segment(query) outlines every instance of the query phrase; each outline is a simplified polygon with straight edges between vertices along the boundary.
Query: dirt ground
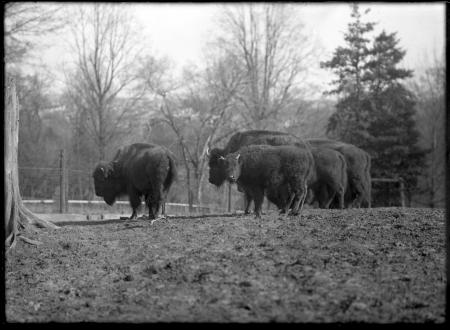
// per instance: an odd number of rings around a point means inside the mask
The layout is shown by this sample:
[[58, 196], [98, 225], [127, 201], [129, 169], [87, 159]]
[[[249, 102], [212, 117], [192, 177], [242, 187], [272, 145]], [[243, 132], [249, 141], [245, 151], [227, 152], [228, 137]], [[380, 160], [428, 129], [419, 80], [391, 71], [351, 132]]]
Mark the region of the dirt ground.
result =
[[41, 241], [42, 245], [34, 246], [21, 241], [6, 256], [6, 316], [8, 322], [78, 322], [82, 321], [113, 322], [336, 322], [360, 321], [374, 323], [399, 322], [445, 322], [445, 219], [444, 210], [385, 208], [376, 209], [328, 210], [307, 209], [300, 218], [282, 218], [272, 211], [264, 215], [262, 221], [250, 216], [234, 216], [183, 218], [172, 218], [151, 224], [148, 220], [118, 220], [62, 222], [60, 230], [45, 230], [27, 233], [27, 237]]

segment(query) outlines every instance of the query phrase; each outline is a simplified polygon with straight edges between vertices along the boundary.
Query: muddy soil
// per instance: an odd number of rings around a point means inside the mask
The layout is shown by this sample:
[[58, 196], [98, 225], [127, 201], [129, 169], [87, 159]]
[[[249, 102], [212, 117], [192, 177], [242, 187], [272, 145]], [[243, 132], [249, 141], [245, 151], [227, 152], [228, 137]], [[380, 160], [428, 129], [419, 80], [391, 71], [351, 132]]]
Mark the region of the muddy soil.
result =
[[82, 321], [113, 322], [337, 322], [359, 321], [379, 323], [396, 322], [445, 322], [445, 227], [443, 210], [380, 208], [368, 210], [304, 210], [303, 218], [281, 218], [274, 212], [266, 213], [260, 221], [251, 216], [235, 216], [184, 218], [172, 218], [152, 224], [146, 220], [120, 220], [61, 222], [61, 229], [26, 233], [28, 237], [43, 243], [35, 247], [21, 241], [6, 256], [6, 316], [8, 322], [78, 322]]

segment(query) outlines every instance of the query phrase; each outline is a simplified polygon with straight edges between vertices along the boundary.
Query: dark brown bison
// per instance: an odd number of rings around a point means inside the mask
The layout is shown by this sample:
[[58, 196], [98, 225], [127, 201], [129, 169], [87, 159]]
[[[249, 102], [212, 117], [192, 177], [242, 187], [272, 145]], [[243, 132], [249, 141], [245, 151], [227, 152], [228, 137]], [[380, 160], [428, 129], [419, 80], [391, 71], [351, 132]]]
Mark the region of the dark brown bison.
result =
[[[329, 208], [331, 203], [336, 195], [338, 202], [338, 207], [344, 208], [344, 198], [347, 185], [347, 171], [345, 159], [342, 154], [334, 150], [326, 148], [313, 148], [311, 149], [314, 160], [314, 170], [308, 181], [308, 193], [305, 203], [312, 204], [317, 201], [320, 208]], [[289, 194], [286, 185], [276, 190], [269, 189], [267, 192], [268, 199], [278, 207], [282, 213], [285, 211], [281, 207]]]
[[340, 152], [345, 158], [347, 166], [348, 188], [346, 191], [345, 201], [346, 207], [352, 206], [357, 207], [361, 207], [363, 203], [370, 208], [371, 206], [371, 177], [370, 175], [371, 159], [369, 154], [363, 150], [351, 144], [327, 139], [307, 139], [311, 146], [321, 148], [329, 148]]
[[[209, 182], [218, 186], [222, 185], [226, 178], [223, 168], [219, 164], [218, 160], [223, 159], [229, 153], [235, 152], [244, 146], [257, 144], [266, 145], [292, 145], [312, 151], [311, 146], [308, 142], [291, 134], [277, 131], [255, 130], [249, 130], [236, 133], [230, 139], [227, 145], [222, 149], [218, 148], [212, 149], [209, 155]], [[308, 184], [311, 188], [311, 196], [308, 202], [318, 201], [320, 207], [329, 207], [331, 198], [336, 195], [341, 197], [342, 191], [341, 187], [344, 183], [344, 192], [346, 185], [346, 176], [342, 175], [342, 167], [346, 165], [342, 157], [333, 150], [327, 149], [328, 152], [315, 151], [315, 175], [308, 180]], [[281, 191], [268, 191], [269, 200], [275, 201], [285, 195], [278, 187], [277, 189]], [[244, 192], [245, 196], [245, 213], [248, 213], [250, 205], [249, 195]], [[277, 207], [281, 203], [276, 202]]]
[[161, 205], [164, 206], [165, 201], [169, 190], [177, 175], [176, 159], [172, 152], [163, 147], [155, 145], [142, 143], [136, 143], [119, 149], [115, 156], [111, 162], [100, 162], [96, 167], [93, 174], [96, 195], [104, 198], [105, 202], [109, 205], [113, 205], [115, 201], [118, 197], [128, 195], [132, 211], [131, 219], [137, 218], [137, 210], [141, 203], [141, 197], [144, 196], [145, 202], [149, 209], [149, 219], [155, 219], [158, 215]]
[[304, 148], [293, 146], [250, 145], [242, 148], [237, 152], [229, 154], [224, 158], [219, 158], [218, 162], [223, 162], [223, 166], [227, 180], [238, 185], [255, 204], [255, 213], [257, 218], [261, 217], [261, 208], [265, 194], [269, 201], [272, 194], [266, 194], [268, 190], [275, 192], [280, 191], [283, 195], [275, 201], [282, 208], [286, 214], [294, 199], [297, 201], [292, 208], [291, 215], [297, 215], [301, 212], [307, 192], [307, 181], [313, 170], [314, 162], [310, 151]]
[[[290, 134], [276, 131], [260, 130], [248, 130], [235, 133], [224, 148], [214, 148], [208, 153], [209, 161], [209, 182], [217, 186], [221, 186], [227, 179], [223, 166], [222, 160], [229, 154], [237, 151], [244, 146], [253, 145], [270, 145], [274, 146], [287, 145], [295, 145], [298, 147], [310, 150], [310, 145], [302, 139]], [[238, 185], [238, 190], [244, 192], [245, 200], [244, 198], [245, 208], [245, 213], [248, 214], [251, 203], [251, 200], [248, 194]]]
[[315, 166], [314, 176], [310, 181], [309, 187], [313, 195], [313, 199], [317, 200], [320, 208], [329, 208], [331, 203], [336, 196], [339, 204], [339, 208], [344, 209], [344, 203], [345, 193], [347, 186], [347, 165], [344, 157], [340, 152], [327, 148], [318, 148], [314, 147], [312, 150]]

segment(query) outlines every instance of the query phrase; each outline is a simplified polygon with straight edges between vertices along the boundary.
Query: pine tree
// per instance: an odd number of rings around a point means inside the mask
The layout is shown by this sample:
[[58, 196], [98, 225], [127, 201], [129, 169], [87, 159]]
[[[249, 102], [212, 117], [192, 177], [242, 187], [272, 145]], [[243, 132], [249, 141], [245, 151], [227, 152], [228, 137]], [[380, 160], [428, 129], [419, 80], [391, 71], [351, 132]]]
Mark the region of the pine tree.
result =
[[[362, 16], [357, 5], [353, 3], [351, 17], [355, 20], [348, 24], [348, 30], [344, 35], [344, 39], [346, 43], [346, 47], [338, 47], [335, 51], [331, 60], [321, 63], [321, 67], [331, 69], [339, 78], [331, 83], [337, 87], [326, 93], [339, 95], [340, 99], [336, 107], [337, 111], [332, 115], [327, 126], [327, 130], [330, 135], [343, 141], [357, 145], [363, 140], [367, 139], [367, 121], [368, 113], [361, 105], [365, 95], [368, 77], [364, 74], [367, 69], [368, 61], [368, 56], [370, 53], [370, 40], [366, 35], [373, 30], [375, 23], [371, 22], [362, 22]], [[368, 10], [364, 12], [367, 14]]]
[[[329, 135], [334, 138], [353, 144], [367, 151], [372, 157], [372, 177], [404, 178], [410, 193], [409, 198], [417, 183], [417, 178], [423, 168], [425, 152], [417, 146], [419, 134], [415, 126], [415, 102], [414, 95], [404, 86], [404, 79], [412, 77], [412, 71], [398, 68], [406, 53], [399, 46], [399, 41], [394, 33], [389, 34], [384, 31], [371, 40], [366, 35], [373, 30], [374, 23], [362, 23], [358, 5], [353, 5], [351, 17], [355, 20], [348, 25], [348, 30], [345, 35], [346, 47], [338, 47], [330, 61], [322, 63], [322, 67], [331, 69], [339, 78], [332, 83], [336, 88], [327, 93], [337, 94], [339, 98], [336, 107], [336, 111], [330, 118], [327, 128]], [[385, 190], [389, 187], [384, 186], [379, 189], [374, 189], [373, 197], [375, 205], [387, 205], [389, 197]]]
[[[419, 135], [414, 118], [416, 113], [415, 106], [416, 102], [414, 94], [404, 86], [403, 80], [412, 77], [413, 72], [409, 70], [398, 68], [406, 52], [399, 47], [399, 40], [394, 33], [389, 34], [384, 31], [374, 39], [373, 46], [370, 51], [370, 60], [367, 65], [367, 70], [364, 75], [369, 84], [368, 91], [363, 107], [370, 110], [371, 118], [367, 133], [372, 138], [366, 141], [368, 145], [361, 145], [372, 155], [372, 177], [401, 177], [405, 180], [410, 199], [412, 192], [417, 184], [417, 178], [423, 170], [425, 163], [425, 151], [418, 147]], [[387, 195], [383, 189], [379, 189], [373, 196], [375, 200], [385, 205]]]

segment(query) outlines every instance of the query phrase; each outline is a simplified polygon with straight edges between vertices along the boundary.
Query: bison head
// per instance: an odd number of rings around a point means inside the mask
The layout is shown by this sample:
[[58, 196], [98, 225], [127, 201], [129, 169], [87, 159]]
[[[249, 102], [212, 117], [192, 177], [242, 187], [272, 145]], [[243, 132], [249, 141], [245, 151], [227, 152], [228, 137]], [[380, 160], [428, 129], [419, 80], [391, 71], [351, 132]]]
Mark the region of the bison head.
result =
[[105, 202], [109, 205], [113, 205], [115, 201], [118, 194], [118, 183], [115, 177], [114, 164], [110, 163], [100, 162], [96, 167], [93, 173], [94, 184], [95, 190], [96, 195], [104, 198]]
[[225, 158], [223, 154], [223, 150], [217, 148], [213, 149], [208, 153], [209, 161], [209, 182], [219, 187], [224, 183], [227, 177], [226, 177], [224, 164]]
[[224, 159], [224, 173], [226, 178], [229, 182], [234, 183], [237, 181], [240, 175], [241, 171], [241, 164], [239, 161], [240, 157], [240, 153], [233, 153], [233, 154], [226, 155], [228, 156]]

